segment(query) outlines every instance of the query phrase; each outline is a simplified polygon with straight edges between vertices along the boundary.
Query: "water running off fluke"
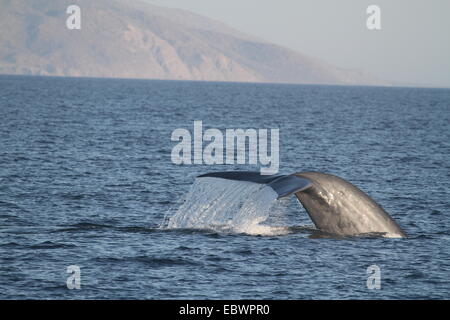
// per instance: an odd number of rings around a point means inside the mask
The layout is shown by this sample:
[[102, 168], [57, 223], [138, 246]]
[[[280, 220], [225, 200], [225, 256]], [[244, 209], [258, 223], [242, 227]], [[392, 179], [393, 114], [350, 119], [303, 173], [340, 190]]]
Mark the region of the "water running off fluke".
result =
[[278, 195], [272, 188], [265, 185], [246, 181], [238, 181], [209, 177], [204, 178], [197, 178], [190, 190], [177, 209], [168, 214], [164, 228], [171, 228], [208, 229], [223, 232], [243, 233], [255, 235], [276, 235], [290, 233], [289, 228], [277, 225], [272, 216], [271, 225], [265, 224], [271, 214], [278, 216], [282, 215], [286, 204], [283, 200], [277, 200]]
[[294, 194], [306, 211], [318, 230], [338, 236], [355, 236], [369, 234], [376, 234], [384, 237], [399, 238], [407, 236], [404, 232], [382, 207], [364, 192], [349, 182], [339, 177], [329, 174], [317, 172], [303, 172], [287, 175], [263, 176], [256, 172], [236, 172], [218, 172], [210, 173], [199, 176], [183, 203], [174, 214], [169, 217], [168, 228], [199, 228], [228, 230], [254, 234], [274, 233], [272, 229], [262, 224], [269, 216], [272, 206], [282, 199]]

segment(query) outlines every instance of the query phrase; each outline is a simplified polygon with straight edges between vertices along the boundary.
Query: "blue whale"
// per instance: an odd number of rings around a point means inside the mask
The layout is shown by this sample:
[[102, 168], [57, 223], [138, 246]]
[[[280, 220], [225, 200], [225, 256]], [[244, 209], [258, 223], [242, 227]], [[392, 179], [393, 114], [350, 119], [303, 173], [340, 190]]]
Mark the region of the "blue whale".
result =
[[349, 182], [339, 177], [329, 174], [317, 172], [304, 172], [287, 175], [262, 175], [258, 172], [244, 172], [233, 171], [229, 172], [215, 172], [202, 175], [197, 178], [208, 177], [245, 181], [264, 184], [270, 187], [278, 194], [278, 199], [294, 194], [305, 209], [315, 225], [320, 231], [341, 236], [352, 236], [366, 234], [397, 238], [407, 237], [405, 233], [383, 208], [365, 193]]

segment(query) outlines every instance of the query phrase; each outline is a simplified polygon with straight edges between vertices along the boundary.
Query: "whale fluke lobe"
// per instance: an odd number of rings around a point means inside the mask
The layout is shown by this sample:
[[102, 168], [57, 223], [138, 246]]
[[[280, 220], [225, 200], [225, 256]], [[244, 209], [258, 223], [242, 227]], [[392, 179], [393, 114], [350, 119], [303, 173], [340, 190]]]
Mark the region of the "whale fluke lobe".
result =
[[215, 172], [204, 174], [197, 177], [199, 178], [206, 177], [210, 177], [221, 178], [229, 180], [245, 181], [257, 183], [261, 184], [265, 184], [269, 183], [278, 178], [282, 177], [282, 175], [262, 175], [258, 172], [242, 171], [244, 172], [236, 171], [229, 171], [225, 172]]
[[288, 196], [294, 193], [307, 212], [312, 221], [319, 230], [329, 233], [344, 236], [348, 236], [364, 234], [378, 234], [388, 237], [406, 237], [405, 233], [383, 208], [361, 190], [347, 181], [334, 175], [317, 172], [305, 172], [288, 175], [262, 175], [258, 172], [243, 172], [234, 171], [230, 172], [217, 172], [205, 174], [198, 177], [210, 177], [250, 182], [268, 185], [277, 193], [279, 198]]
[[278, 198], [286, 197], [292, 194], [306, 189], [312, 186], [311, 182], [307, 179], [302, 178], [294, 175], [262, 175], [258, 172], [245, 172], [232, 171], [228, 172], [218, 172], [210, 173], [198, 176], [198, 178], [205, 177], [210, 177], [221, 178], [229, 180], [245, 181], [254, 183], [265, 184], [269, 186], [278, 194]]

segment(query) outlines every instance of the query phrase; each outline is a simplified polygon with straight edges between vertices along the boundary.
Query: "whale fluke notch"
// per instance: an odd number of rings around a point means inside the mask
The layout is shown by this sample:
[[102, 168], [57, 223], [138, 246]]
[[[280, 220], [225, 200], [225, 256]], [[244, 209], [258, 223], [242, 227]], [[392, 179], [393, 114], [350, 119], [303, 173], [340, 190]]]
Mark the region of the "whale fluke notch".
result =
[[405, 233], [383, 208], [365, 193], [347, 181], [334, 175], [317, 172], [305, 172], [288, 175], [262, 175], [258, 172], [245, 172], [232, 171], [228, 172], [215, 172], [198, 176], [198, 178], [207, 177], [221, 178], [231, 180], [244, 181], [268, 185], [278, 194], [278, 198], [289, 196], [294, 193], [307, 212], [314, 224], [320, 230], [332, 234], [347, 236], [366, 234], [381, 234], [386, 237], [406, 237]]

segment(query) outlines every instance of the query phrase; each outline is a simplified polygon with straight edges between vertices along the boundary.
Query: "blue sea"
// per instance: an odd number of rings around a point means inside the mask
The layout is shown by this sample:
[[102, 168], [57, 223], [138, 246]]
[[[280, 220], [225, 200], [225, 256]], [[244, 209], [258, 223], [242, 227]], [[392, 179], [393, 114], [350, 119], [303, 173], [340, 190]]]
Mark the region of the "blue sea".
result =
[[[270, 84], [0, 76], [0, 299], [450, 299], [450, 89], [354, 87]], [[342, 177], [366, 192], [386, 210], [409, 236], [403, 239], [367, 237], [318, 237], [304, 209], [291, 198], [274, 206], [273, 213], [286, 232], [257, 234], [219, 230], [212, 228], [167, 228], [164, 223], [182, 203], [198, 175], [214, 171], [259, 170], [258, 165], [176, 165], [171, 160], [171, 152], [176, 143], [170, 140], [173, 129], [182, 128], [192, 131], [195, 120], [202, 120], [204, 129], [211, 128], [280, 128], [280, 174], [308, 171], [326, 172]], [[381, 289], [369, 289], [367, 267], [379, 266]], [[69, 289], [67, 267], [79, 266], [80, 289]]]

